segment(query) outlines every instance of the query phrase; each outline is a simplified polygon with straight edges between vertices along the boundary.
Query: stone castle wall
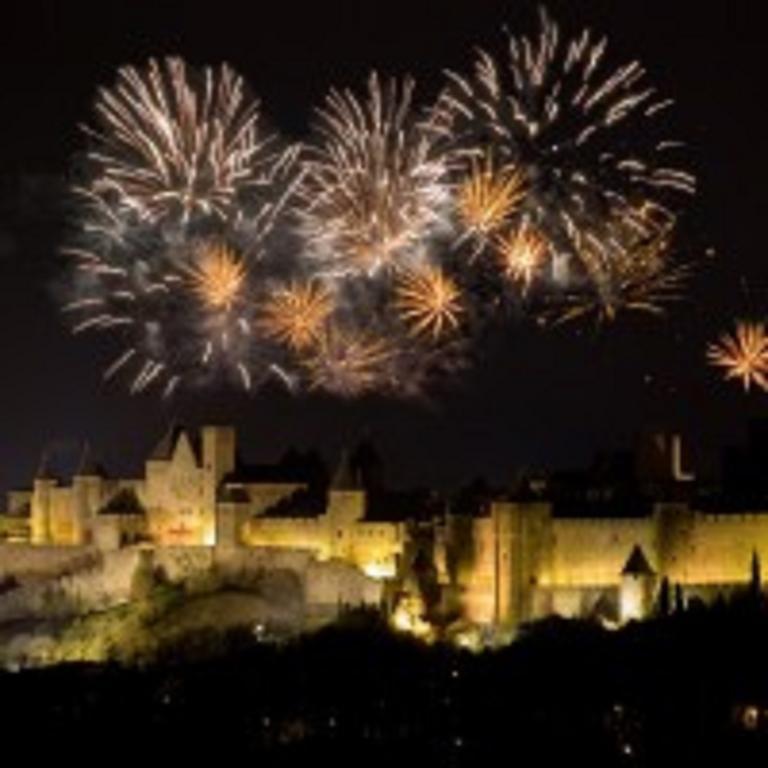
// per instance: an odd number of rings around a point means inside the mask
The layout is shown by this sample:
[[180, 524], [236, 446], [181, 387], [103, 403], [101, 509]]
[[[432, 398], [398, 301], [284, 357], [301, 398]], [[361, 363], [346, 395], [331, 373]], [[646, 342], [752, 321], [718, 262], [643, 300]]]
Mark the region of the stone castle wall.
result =
[[85, 547], [32, 546], [17, 544], [0, 544], [0, 578], [14, 577], [18, 581], [23, 582], [58, 577], [90, 567], [99, 561], [101, 555], [95, 548]]
[[272, 518], [252, 517], [245, 522], [240, 535], [244, 548], [266, 548], [305, 549], [314, 552], [319, 559], [326, 559], [330, 557], [330, 533], [326, 519], [321, 517], [305, 518]]
[[552, 551], [549, 569], [545, 568], [541, 575], [540, 585], [552, 587], [584, 587], [613, 586], [619, 584], [622, 570], [632, 549], [637, 545], [641, 547], [653, 569], [658, 572], [659, 566], [657, 539], [657, 529], [653, 518], [637, 519], [557, 519], [552, 521]]
[[457, 603], [466, 619], [483, 624], [498, 622], [512, 624], [556, 614], [568, 617], [592, 615], [616, 603], [622, 587], [622, 571], [635, 545], [640, 547], [655, 575], [654, 584], [664, 577], [685, 588], [687, 595], [713, 597], [720, 588], [729, 591], [749, 583], [753, 553], [758, 553], [761, 563], [768, 563], [768, 514], [724, 515], [703, 515], [679, 505], [659, 505], [653, 514], [643, 518], [553, 519], [548, 505], [522, 505], [503, 503], [493, 505], [489, 514], [460, 525], [450, 519], [440, 534], [436, 559], [442, 584], [456, 586]]
[[678, 548], [678, 555], [675, 561], [669, 564], [666, 574], [671, 581], [691, 585], [736, 584], [749, 582], [753, 553], [757, 552], [764, 567], [768, 564], [768, 514], [754, 515], [701, 515], [696, 517], [685, 539]]
[[317, 562], [310, 551], [295, 549], [239, 549], [207, 547], [129, 548], [108, 552], [85, 548], [45, 548], [21, 545], [0, 546], [0, 562], [4, 573], [22, 579], [21, 585], [0, 595], [0, 623], [39, 618], [53, 618], [104, 609], [131, 600], [131, 590], [136, 569], [146, 562], [171, 582], [193, 585], [212, 575], [238, 583], [249, 584], [277, 602], [299, 602], [307, 615], [329, 617], [345, 606], [378, 606], [383, 598], [382, 584], [366, 576], [353, 566], [337, 561]]
[[[136, 549], [126, 549], [110, 553], [98, 553], [93, 557], [67, 563], [69, 569], [79, 568], [63, 574], [51, 567], [48, 572], [49, 578], [31, 581], [0, 596], [0, 623], [30, 619], [47, 619], [104, 609], [129, 600], [133, 576], [140, 560], [140, 551]], [[51, 566], [55, 564], [55, 557], [50, 557]], [[25, 546], [18, 549], [30, 549]]]

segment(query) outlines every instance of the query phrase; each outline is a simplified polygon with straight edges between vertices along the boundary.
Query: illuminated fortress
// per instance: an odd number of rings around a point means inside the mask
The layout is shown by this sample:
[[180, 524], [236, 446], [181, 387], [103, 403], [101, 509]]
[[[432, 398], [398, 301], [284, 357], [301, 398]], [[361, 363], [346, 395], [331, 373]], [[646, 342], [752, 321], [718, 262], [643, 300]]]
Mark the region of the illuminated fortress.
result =
[[[680, 439], [657, 434], [641, 458], [644, 495], [621, 496], [612, 484], [591, 482], [578, 493], [558, 491], [553, 481], [526, 479], [515, 492], [502, 497], [490, 494], [470, 509], [455, 508], [432, 494], [386, 492], [376, 478], [376, 461], [364, 447], [344, 456], [329, 481], [307, 455], [291, 453], [275, 466], [246, 466], [239, 462], [234, 428], [207, 426], [198, 431], [178, 427], [170, 430], [150, 454], [141, 479], [110, 479], [84, 450], [77, 472], [67, 485], [53, 478], [44, 460], [30, 490], [11, 492], [3, 525], [6, 541], [0, 548], [0, 571], [5, 576], [56, 571], [58, 563], [91, 554], [150, 551], [161, 559], [169, 553], [213, 553], [212, 557], [300, 555], [317, 566], [342, 565], [372, 588], [338, 591], [326, 600], [384, 604], [395, 615], [401, 605], [466, 626], [513, 631], [520, 623], [553, 615], [596, 618], [615, 625], [652, 614], [663, 590], [675, 600], [708, 599], [744, 587], [768, 555], [768, 512], [757, 508], [747, 513], [696, 508], [693, 477], [683, 470]], [[405, 616], [400, 623], [417, 625], [425, 616]]]

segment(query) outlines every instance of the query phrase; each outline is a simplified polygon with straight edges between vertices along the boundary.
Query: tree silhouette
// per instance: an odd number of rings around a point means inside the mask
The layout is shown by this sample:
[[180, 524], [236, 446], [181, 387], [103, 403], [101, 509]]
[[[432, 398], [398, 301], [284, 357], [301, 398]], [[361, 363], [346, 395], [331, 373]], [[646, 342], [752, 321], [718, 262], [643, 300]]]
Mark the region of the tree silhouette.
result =
[[661, 617], [667, 617], [671, 611], [671, 604], [670, 583], [668, 577], [665, 576], [662, 580], [660, 585], [658, 601], [658, 612]]

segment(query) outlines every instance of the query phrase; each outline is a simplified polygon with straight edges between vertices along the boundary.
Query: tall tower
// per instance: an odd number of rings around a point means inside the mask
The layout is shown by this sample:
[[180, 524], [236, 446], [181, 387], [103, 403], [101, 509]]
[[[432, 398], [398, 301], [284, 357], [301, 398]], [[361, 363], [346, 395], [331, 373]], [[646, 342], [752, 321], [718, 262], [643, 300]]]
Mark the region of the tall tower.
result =
[[493, 549], [493, 624], [514, 628], [533, 617], [534, 605], [534, 592], [547, 556], [548, 534], [550, 530], [550, 518], [548, 505], [534, 503], [496, 502], [491, 505], [491, 518]]
[[56, 487], [57, 482], [50, 472], [48, 462], [48, 454], [47, 449], [43, 452], [35, 477], [31, 507], [31, 542], [36, 545], [48, 545], [52, 543], [51, 522], [52, 491]]
[[206, 426], [201, 429], [202, 439], [202, 492], [203, 544], [212, 545], [216, 543], [217, 494], [222, 481], [225, 477], [234, 471], [236, 459], [236, 433], [234, 428], [229, 426]]
[[104, 474], [103, 470], [94, 460], [88, 442], [85, 442], [80, 461], [72, 483], [73, 514], [72, 543], [76, 545], [92, 543], [94, 518], [103, 502], [103, 486]]
[[622, 571], [620, 591], [620, 616], [622, 623], [634, 620], [641, 620], [649, 616], [652, 608], [656, 582], [656, 575], [650, 566], [641, 546], [635, 545]]
[[353, 466], [346, 449], [341, 455], [339, 465], [329, 488], [327, 513], [330, 541], [330, 552], [333, 557], [348, 558], [352, 557], [354, 545], [352, 534], [354, 525], [364, 518], [366, 510], [366, 494], [361, 484], [359, 474]]

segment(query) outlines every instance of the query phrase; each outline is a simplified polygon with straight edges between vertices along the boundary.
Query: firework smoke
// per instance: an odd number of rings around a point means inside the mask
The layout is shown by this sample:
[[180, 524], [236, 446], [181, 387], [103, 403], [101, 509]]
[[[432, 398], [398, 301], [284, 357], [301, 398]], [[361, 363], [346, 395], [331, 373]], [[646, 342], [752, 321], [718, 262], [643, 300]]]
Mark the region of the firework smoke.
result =
[[317, 346], [322, 339], [334, 309], [334, 301], [328, 289], [317, 282], [293, 283], [287, 287], [277, 289], [265, 304], [260, 323], [266, 334], [299, 353]]
[[240, 214], [249, 197], [271, 189], [276, 180], [295, 160], [295, 150], [277, 151], [275, 136], [265, 130], [258, 102], [249, 98], [243, 79], [225, 64], [217, 70], [206, 68], [195, 74], [180, 58], [167, 58], [161, 63], [152, 59], [143, 71], [130, 66], [120, 69], [114, 88], [101, 88], [95, 107], [99, 127], [85, 129], [94, 142], [88, 154], [89, 176], [85, 190], [106, 200], [118, 216], [131, 215], [145, 223], [188, 221], [196, 216], [214, 216], [224, 220]]

